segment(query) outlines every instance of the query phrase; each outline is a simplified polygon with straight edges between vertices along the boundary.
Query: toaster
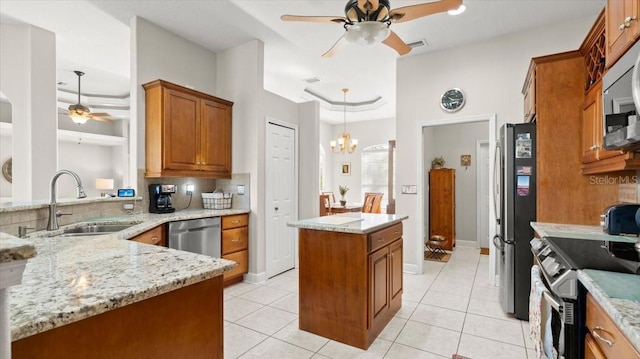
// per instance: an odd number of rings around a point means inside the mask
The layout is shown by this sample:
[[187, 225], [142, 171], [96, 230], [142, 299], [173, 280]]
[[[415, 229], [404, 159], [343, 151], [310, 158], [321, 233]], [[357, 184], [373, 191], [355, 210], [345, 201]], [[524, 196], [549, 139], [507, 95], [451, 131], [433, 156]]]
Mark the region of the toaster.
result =
[[640, 234], [640, 227], [636, 222], [636, 214], [640, 208], [640, 204], [616, 204], [606, 208], [604, 213], [601, 217], [601, 221], [600, 223], [604, 232], [611, 235], [632, 234], [636, 235]]

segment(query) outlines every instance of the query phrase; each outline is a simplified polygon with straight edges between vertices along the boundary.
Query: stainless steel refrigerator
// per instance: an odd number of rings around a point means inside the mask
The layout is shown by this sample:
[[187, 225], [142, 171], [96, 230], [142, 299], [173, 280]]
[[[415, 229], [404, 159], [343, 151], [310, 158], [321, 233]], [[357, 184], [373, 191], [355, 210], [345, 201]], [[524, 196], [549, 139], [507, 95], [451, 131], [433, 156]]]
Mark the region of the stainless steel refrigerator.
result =
[[504, 312], [513, 314], [518, 319], [528, 320], [528, 316], [530, 284], [530, 270], [533, 263], [533, 259], [529, 242], [535, 236], [529, 222], [536, 221], [536, 133], [535, 122], [524, 124], [505, 124], [500, 128], [499, 141], [496, 148], [496, 179], [495, 204], [497, 221], [500, 228], [493, 240], [493, 244], [498, 248], [500, 256], [499, 262], [500, 294], [499, 299]]

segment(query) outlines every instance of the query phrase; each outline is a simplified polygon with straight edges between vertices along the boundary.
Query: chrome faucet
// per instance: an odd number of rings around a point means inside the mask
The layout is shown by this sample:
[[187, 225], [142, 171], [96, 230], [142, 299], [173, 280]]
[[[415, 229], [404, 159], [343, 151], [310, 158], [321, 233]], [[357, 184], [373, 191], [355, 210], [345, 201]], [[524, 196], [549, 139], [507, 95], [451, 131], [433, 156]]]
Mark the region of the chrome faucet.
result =
[[77, 198], [85, 198], [87, 197], [82, 186], [81, 181], [79, 177], [75, 172], [68, 170], [60, 170], [54, 174], [50, 181], [50, 193], [49, 214], [49, 218], [47, 228], [48, 231], [60, 229], [59, 228], [58, 222], [57, 218], [63, 215], [70, 215], [73, 213], [64, 213], [60, 211], [56, 211], [56, 182], [59, 177], [63, 174], [68, 174], [72, 176], [75, 180], [77, 185]]

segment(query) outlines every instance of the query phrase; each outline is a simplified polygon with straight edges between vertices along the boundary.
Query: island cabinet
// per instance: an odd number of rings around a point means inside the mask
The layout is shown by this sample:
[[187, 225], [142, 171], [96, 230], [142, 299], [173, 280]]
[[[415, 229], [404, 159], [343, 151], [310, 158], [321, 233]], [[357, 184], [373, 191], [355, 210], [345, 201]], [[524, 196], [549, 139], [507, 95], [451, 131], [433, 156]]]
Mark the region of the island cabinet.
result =
[[401, 307], [403, 288], [402, 270], [403, 260], [402, 223], [394, 223], [370, 233], [350, 233], [304, 228], [299, 228], [299, 328], [312, 333], [363, 349], [367, 349]]
[[615, 358], [640, 359], [640, 354], [635, 349], [631, 343], [620, 330], [615, 323], [598, 303], [590, 293], [588, 293], [586, 303], [586, 325], [588, 332], [585, 338], [585, 358], [596, 358], [600, 359]]
[[606, 11], [606, 38], [607, 42], [606, 63], [607, 68], [611, 67], [635, 42], [640, 36], [640, 24], [638, 24], [640, 8], [640, 0], [607, 0]]
[[146, 166], [145, 177], [186, 177], [231, 178], [231, 150], [232, 102], [161, 80], [157, 80], [143, 85], [145, 90], [146, 120]]
[[233, 270], [224, 273], [224, 285], [226, 286], [243, 281], [243, 275], [248, 272], [248, 214], [240, 214], [238, 215], [223, 216], [221, 221], [222, 243], [222, 258], [234, 261], [237, 265]]
[[165, 225], [163, 224], [151, 229], [132, 238], [129, 239], [136, 242], [151, 244], [167, 247], [166, 240], [166, 234]]

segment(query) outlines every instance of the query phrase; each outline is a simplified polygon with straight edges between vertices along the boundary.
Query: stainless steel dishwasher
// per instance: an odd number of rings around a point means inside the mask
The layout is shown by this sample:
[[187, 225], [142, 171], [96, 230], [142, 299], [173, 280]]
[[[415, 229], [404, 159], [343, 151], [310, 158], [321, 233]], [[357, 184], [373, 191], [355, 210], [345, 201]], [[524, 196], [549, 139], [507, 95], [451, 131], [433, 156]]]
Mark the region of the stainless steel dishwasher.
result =
[[208, 255], [214, 257], [221, 257], [221, 240], [220, 217], [215, 217], [211, 218], [207, 218], [170, 222], [168, 231], [170, 248]]

